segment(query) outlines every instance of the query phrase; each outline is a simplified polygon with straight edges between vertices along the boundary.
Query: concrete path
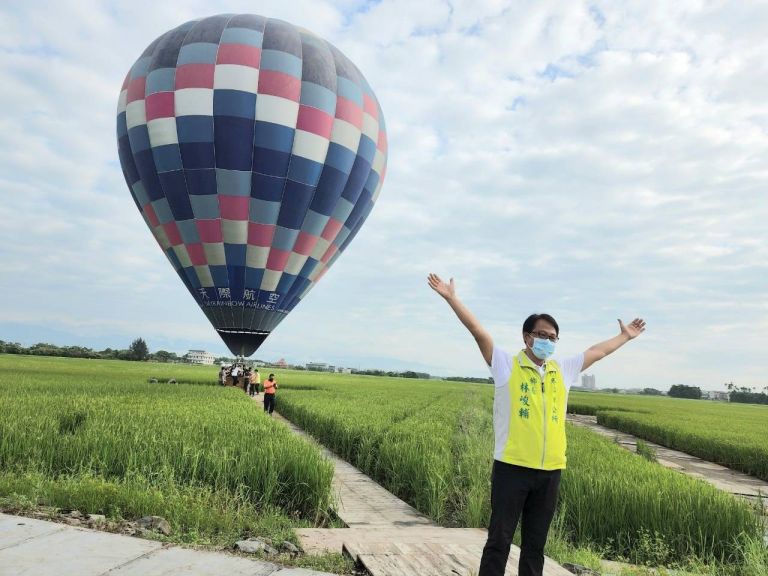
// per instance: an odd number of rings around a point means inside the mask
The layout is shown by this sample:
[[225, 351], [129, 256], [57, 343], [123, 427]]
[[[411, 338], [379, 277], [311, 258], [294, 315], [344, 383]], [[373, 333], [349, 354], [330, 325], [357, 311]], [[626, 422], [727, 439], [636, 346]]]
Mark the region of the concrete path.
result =
[[[757, 478], [699, 458], [683, 452], [671, 449], [649, 441], [643, 440], [650, 447], [655, 450], [659, 464], [683, 473], [706, 481], [720, 489], [738, 496], [754, 501], [762, 500], [765, 511], [768, 515], [768, 483]], [[621, 446], [630, 451], [636, 452], [636, 445], [638, 438], [632, 435], [597, 424], [596, 416], [568, 414], [566, 419], [572, 424], [586, 428], [603, 436], [616, 439]]]
[[[333, 462], [335, 468], [333, 488], [337, 501], [337, 514], [349, 528], [325, 529], [296, 529], [297, 534], [306, 553], [345, 552], [361, 564], [374, 576], [476, 576], [487, 533], [485, 529], [458, 529], [441, 527], [412, 507], [389, 492], [362, 472], [318, 443], [327, 458]], [[544, 572], [544, 576], [573, 576], [569, 572], [547, 557]], [[516, 576], [520, 550], [513, 544], [505, 575]], [[296, 434], [316, 442], [311, 436], [275, 412], [272, 416], [282, 421]], [[263, 394], [253, 399], [263, 403]], [[276, 405], [280, 405], [279, 393]]]
[[191, 550], [154, 541], [71, 526], [63, 524], [0, 513], [0, 576], [240, 576], [333, 576], [326, 573], [296, 568], [287, 568], [271, 563], [223, 553]]

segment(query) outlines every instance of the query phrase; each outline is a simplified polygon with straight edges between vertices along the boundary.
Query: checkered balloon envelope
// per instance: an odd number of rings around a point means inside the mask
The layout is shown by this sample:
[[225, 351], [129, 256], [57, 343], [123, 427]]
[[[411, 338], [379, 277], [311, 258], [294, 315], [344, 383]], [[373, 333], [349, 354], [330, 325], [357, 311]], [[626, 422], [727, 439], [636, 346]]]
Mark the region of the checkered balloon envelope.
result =
[[140, 213], [178, 275], [234, 355], [249, 356], [308, 293], [351, 242], [367, 218], [381, 190], [386, 168], [387, 142], [383, 115], [376, 97], [357, 67], [331, 44], [308, 31], [280, 20], [253, 15], [219, 15], [185, 23], [159, 37], [146, 48], [127, 74], [119, 98], [117, 114], [118, 153], [126, 181]]

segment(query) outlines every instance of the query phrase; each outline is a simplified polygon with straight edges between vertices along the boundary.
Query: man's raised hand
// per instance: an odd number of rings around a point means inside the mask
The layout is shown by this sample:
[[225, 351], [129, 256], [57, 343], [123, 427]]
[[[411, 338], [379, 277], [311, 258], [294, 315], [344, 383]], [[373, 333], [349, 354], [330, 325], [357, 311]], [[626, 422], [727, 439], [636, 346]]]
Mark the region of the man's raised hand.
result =
[[626, 325], [623, 323], [621, 319], [618, 320], [622, 334], [626, 335], [630, 340], [635, 338], [645, 331], [646, 324], [644, 320], [640, 318], [635, 318], [630, 324]]
[[453, 278], [450, 279], [449, 283], [445, 283], [440, 277], [433, 273], [430, 273], [428, 277], [428, 282], [431, 288], [447, 300], [455, 296], [455, 287]]
[[447, 283], [434, 273], [429, 273], [428, 278], [429, 286], [446, 300], [464, 326], [468, 329], [476, 341], [483, 357], [486, 363], [490, 366], [492, 361], [493, 349], [493, 341], [489, 333], [485, 330], [477, 319], [461, 301], [456, 296], [453, 278]]

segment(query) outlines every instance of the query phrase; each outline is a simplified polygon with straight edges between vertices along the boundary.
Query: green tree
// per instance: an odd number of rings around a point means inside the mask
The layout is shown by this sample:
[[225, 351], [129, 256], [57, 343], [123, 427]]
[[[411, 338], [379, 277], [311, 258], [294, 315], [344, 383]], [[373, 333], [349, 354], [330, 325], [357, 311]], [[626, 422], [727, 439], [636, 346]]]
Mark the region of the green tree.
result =
[[152, 354], [151, 358], [159, 362], [166, 362], [178, 361], [178, 356], [174, 353], [163, 350], [159, 350]]
[[676, 384], [671, 387], [668, 393], [670, 397], [682, 398], [699, 399], [702, 397], [701, 389], [698, 387], [689, 386], [680, 384]]
[[149, 356], [149, 352], [148, 347], [145, 341], [141, 338], [136, 338], [131, 344], [128, 351], [129, 353], [128, 355], [131, 360], [142, 361], [147, 360]]

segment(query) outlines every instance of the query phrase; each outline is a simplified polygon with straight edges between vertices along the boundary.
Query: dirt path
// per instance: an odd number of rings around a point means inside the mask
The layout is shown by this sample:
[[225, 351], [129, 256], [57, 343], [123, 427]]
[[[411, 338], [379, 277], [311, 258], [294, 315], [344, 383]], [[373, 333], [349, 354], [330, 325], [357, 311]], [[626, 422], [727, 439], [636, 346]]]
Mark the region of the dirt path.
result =
[[[762, 500], [765, 514], [768, 514], [768, 483], [757, 478], [699, 458], [686, 453], [671, 449], [649, 441], [643, 440], [647, 445], [655, 450], [659, 464], [696, 478], [704, 480], [722, 490], [755, 502]], [[586, 428], [606, 437], [616, 440], [621, 446], [630, 451], [635, 452], [638, 438], [633, 435], [599, 425], [595, 416], [568, 414], [566, 419], [572, 424]]]
[[[486, 529], [442, 528], [405, 502], [396, 497], [359, 470], [320, 445], [321, 450], [334, 464], [333, 490], [337, 500], [337, 514], [349, 528], [325, 529], [300, 529], [296, 530], [306, 553], [339, 552], [345, 551], [364, 566], [374, 576], [471, 576], [476, 575], [486, 537]], [[569, 572], [547, 557], [544, 572], [544, 576], [573, 576]], [[513, 545], [505, 574], [512, 576], [516, 575], [520, 549]], [[314, 441], [308, 434], [275, 412], [273, 416], [283, 422], [296, 434]], [[254, 398], [255, 402], [263, 403], [263, 394]], [[278, 393], [277, 408], [281, 404]]]

